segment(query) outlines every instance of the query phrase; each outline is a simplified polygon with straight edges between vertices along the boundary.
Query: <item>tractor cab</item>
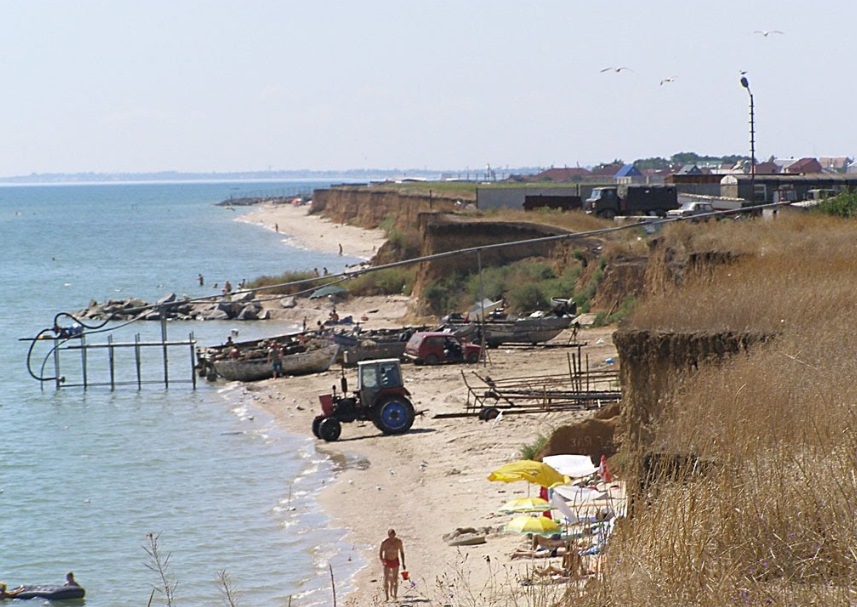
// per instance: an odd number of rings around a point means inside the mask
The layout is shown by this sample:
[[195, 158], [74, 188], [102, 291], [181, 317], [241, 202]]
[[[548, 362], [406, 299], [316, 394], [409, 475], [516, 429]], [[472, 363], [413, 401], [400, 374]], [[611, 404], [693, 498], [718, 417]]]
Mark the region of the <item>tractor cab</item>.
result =
[[358, 362], [358, 382], [357, 391], [360, 397], [360, 401], [364, 403], [373, 403], [380, 393], [401, 393], [404, 389], [399, 359], [379, 359]]

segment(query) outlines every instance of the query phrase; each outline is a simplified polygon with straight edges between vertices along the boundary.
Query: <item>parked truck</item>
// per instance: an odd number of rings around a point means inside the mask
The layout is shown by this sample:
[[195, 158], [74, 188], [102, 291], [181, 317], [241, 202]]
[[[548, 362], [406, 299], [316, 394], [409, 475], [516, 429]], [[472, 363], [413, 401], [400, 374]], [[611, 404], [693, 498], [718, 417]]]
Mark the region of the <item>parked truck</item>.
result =
[[674, 185], [655, 186], [649, 185], [620, 185], [594, 188], [590, 196], [584, 203], [585, 211], [607, 219], [611, 219], [618, 215], [649, 215], [666, 216], [667, 212], [678, 207], [677, 191]]

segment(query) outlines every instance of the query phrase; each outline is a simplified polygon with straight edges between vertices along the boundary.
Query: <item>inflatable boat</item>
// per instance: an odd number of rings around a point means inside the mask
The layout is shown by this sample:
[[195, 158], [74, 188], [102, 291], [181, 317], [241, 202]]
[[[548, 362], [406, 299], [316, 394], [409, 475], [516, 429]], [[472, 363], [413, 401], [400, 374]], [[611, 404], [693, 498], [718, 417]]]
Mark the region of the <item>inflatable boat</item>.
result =
[[27, 585], [20, 587], [23, 589], [14, 596], [15, 599], [26, 599], [41, 598], [51, 600], [57, 600], [80, 599], [85, 597], [85, 589], [80, 586], [52, 585]]

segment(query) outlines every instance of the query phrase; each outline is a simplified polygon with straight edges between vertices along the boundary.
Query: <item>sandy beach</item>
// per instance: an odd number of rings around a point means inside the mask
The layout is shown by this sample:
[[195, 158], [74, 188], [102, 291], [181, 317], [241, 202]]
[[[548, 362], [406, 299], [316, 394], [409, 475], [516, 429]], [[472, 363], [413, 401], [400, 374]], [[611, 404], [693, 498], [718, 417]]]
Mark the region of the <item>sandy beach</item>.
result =
[[[501, 464], [520, 459], [520, 448], [558, 427], [592, 415], [584, 411], [542, 412], [504, 416], [493, 422], [480, 422], [476, 416], [438, 419], [438, 413], [464, 413], [468, 395], [461, 373], [506, 378], [565, 372], [568, 368], [568, 348], [504, 347], [489, 351], [487, 365], [423, 367], [403, 364], [403, 375], [419, 415], [411, 431], [401, 436], [384, 436], [371, 424], [344, 424], [341, 438], [335, 443], [318, 442], [318, 450], [342, 463], [342, 470], [319, 497], [319, 504], [332, 516], [335, 525], [348, 529], [349, 559], [362, 564], [351, 591], [340, 604], [369, 605], [383, 602], [382, 571], [377, 549], [391, 527], [402, 538], [411, 581], [399, 584], [402, 603], [458, 604], [450, 595], [507, 593], [521, 590], [520, 582], [534, 566], [546, 566], [548, 559], [511, 559], [512, 551], [527, 544], [524, 536], [490, 532], [485, 544], [452, 548], [442, 537], [460, 527], [501, 529], [510, 517], [499, 513], [501, 505], [512, 498], [538, 494], [538, 488], [524, 483], [491, 483], [486, 477]], [[269, 380], [248, 386], [257, 405], [274, 416], [286, 431], [310, 436], [312, 418], [320, 412], [317, 396], [339, 383], [340, 368], [312, 376]], [[244, 218], [268, 226], [277, 221], [281, 232], [294, 229], [295, 240], [305, 243], [321, 242], [318, 232], [336, 231], [338, 241], [349, 255], [369, 251], [376, 234], [349, 227], [331, 228], [329, 221], [307, 216], [301, 208], [265, 208], [256, 209]], [[337, 305], [340, 315], [369, 316], [366, 327], [401, 325], [407, 301], [406, 296], [350, 300]], [[592, 368], [608, 366], [607, 359], [615, 356], [610, 328], [582, 329], [580, 337]], [[352, 388], [356, 385], [355, 370], [345, 370]], [[567, 344], [571, 336], [563, 333], [553, 341]]]
[[337, 253], [366, 260], [372, 257], [376, 251], [386, 240], [383, 230], [367, 230], [333, 222], [323, 216], [308, 214], [309, 205], [275, 204], [263, 204], [254, 207], [250, 212], [240, 216], [238, 220], [257, 224], [287, 236], [294, 246], [330, 253]]

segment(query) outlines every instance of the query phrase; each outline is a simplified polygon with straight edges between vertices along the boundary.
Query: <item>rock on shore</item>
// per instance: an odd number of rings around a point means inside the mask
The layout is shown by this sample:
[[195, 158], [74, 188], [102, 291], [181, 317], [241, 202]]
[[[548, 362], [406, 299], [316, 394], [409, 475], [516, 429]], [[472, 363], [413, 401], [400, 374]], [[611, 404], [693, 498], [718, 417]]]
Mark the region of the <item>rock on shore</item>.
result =
[[248, 290], [203, 300], [192, 299], [186, 295], [179, 297], [173, 292], [152, 303], [136, 297], [119, 300], [110, 300], [101, 304], [94, 300], [90, 301], [89, 306], [84, 310], [78, 312], [76, 316], [82, 319], [123, 321], [138, 318], [145, 320], [160, 320], [162, 312], [169, 320], [269, 320], [270, 314], [257, 299], [254, 291]]

